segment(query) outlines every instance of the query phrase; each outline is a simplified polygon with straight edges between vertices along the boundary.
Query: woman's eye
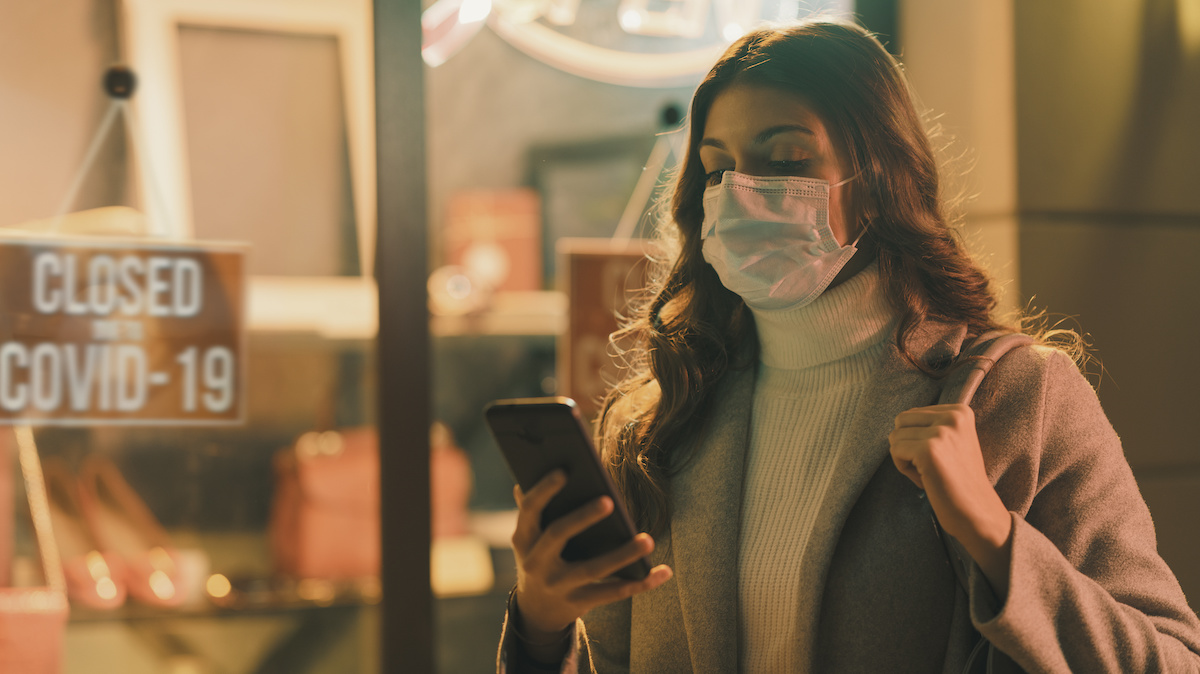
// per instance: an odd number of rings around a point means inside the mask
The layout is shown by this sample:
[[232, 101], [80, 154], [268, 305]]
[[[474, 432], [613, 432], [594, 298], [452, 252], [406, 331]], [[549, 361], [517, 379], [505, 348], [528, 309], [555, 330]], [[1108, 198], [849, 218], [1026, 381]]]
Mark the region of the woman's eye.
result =
[[770, 167], [780, 172], [790, 174], [800, 173], [808, 168], [810, 163], [809, 159], [803, 159], [799, 160], [780, 160], [768, 162]]
[[712, 186], [722, 183], [723, 175], [728, 169], [718, 169], [706, 174], [705, 176], [706, 186]]

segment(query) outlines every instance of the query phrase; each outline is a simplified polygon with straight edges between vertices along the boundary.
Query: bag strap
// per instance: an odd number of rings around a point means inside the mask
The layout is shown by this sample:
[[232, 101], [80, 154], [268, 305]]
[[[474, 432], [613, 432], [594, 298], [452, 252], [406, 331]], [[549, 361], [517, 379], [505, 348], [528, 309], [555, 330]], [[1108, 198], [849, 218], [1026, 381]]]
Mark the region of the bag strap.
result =
[[1034, 343], [1034, 339], [1028, 335], [998, 331], [991, 331], [978, 337], [960, 353], [959, 358], [967, 361], [951, 374], [943, 387], [938, 404], [970, 404], [980, 384], [996, 362], [1013, 349]]
[[[947, 378], [938, 400], [938, 404], [965, 404], [970, 405], [979, 386], [995, 364], [1005, 355], [1016, 348], [1034, 343], [1034, 339], [1028, 335], [998, 331], [992, 331], [979, 336], [960, 352], [959, 359], [964, 361]], [[967, 592], [968, 555], [959, 542], [946, 533], [930, 508], [930, 513], [939, 536], [946, 548], [960, 586]]]
[[[978, 337], [960, 352], [959, 358], [964, 360], [949, 376], [939, 397], [938, 404], [965, 404], [970, 405], [978, 388], [988, 373], [1000, 359], [1012, 350], [1036, 342], [1033, 338], [1025, 334], [991, 331]], [[946, 533], [930, 507], [930, 514], [936, 530], [946, 552], [948, 561], [962, 590], [969, 597], [968, 575], [970, 567], [969, 556], [961, 543]], [[994, 645], [981, 638], [970, 654], [963, 671], [969, 672], [977, 657], [984, 653], [983, 647], [986, 642], [986, 671], [991, 672], [994, 658]]]

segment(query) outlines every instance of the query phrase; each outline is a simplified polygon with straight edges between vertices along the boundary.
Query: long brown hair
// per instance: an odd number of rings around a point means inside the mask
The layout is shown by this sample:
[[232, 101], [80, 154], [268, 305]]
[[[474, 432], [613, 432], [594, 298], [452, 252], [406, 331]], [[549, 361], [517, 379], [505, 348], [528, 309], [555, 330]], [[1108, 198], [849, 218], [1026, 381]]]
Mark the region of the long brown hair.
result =
[[710, 106], [717, 96], [735, 83], [772, 87], [804, 97], [847, 151], [851, 174], [858, 173], [847, 219], [863, 226], [875, 247], [882, 284], [899, 317], [895, 343], [910, 362], [936, 377], [937, 368], [917, 361], [908, 348], [908, 339], [920, 325], [931, 318], [966, 324], [969, 335], [1003, 327], [992, 318], [996, 302], [985, 275], [962, 247], [945, 219], [935, 156], [898, 62], [861, 26], [836, 23], [809, 23], [751, 32], [732, 44], [698, 87], [691, 105], [689, 145], [669, 205], [676, 249], [648, 290], [647, 300], [613, 339], [633, 346], [624, 352], [626, 377], [607, 394], [600, 422], [601, 450], [609, 468], [639, 526], [653, 535], [663, 534], [669, 520], [669, 478], [684, 465], [705, 425], [716, 387], [730, 370], [749, 367], [757, 360], [757, 338], [753, 318], [739, 296], [726, 289], [701, 254], [702, 197], [706, 179], [698, 152]]

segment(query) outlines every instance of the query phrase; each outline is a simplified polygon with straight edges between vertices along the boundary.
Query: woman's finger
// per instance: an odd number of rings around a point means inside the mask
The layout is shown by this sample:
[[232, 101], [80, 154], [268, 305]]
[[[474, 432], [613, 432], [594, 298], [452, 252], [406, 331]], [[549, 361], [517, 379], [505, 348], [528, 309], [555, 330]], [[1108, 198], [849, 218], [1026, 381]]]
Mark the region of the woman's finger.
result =
[[952, 421], [951, 413], [947, 411], [927, 411], [921, 408], [916, 409], [903, 412], [895, 417], [895, 428], [922, 427], [926, 427], [941, 424], [946, 424]]
[[602, 580], [609, 577], [637, 560], [650, 554], [654, 548], [654, 541], [647, 533], [641, 533], [619, 547], [609, 552], [582, 562], [575, 563], [565, 577], [567, 582], [580, 584]]
[[519, 511], [517, 525], [512, 538], [512, 543], [515, 551], [522, 555], [534, 544], [541, 534], [540, 521], [544, 508], [566, 483], [565, 474], [560, 470], [555, 470], [544, 477], [526, 494], [522, 494], [519, 503]]
[[609, 581], [584, 585], [574, 592], [572, 599], [576, 602], [589, 608], [617, 601], [657, 588], [671, 578], [673, 573], [667, 565], [660, 565], [653, 568], [645, 579], [633, 581]]
[[922, 441], [938, 437], [941, 426], [909, 426], [897, 428], [889, 434], [889, 441], [893, 444], [900, 442]]
[[923, 490], [925, 489], [924, 481], [920, 473], [911, 462], [896, 460], [894, 462], [899, 472], [911, 481], [914, 485]]
[[896, 468], [919, 488], [925, 489], [924, 481], [919, 470], [914, 462], [918, 449], [913, 443], [892, 443], [890, 450], [891, 457]]
[[973, 424], [974, 417], [973, 412], [968, 405], [955, 404], [951, 405], [938, 405], [911, 409], [901, 413], [895, 418], [895, 428], [927, 426], [938, 425], [957, 425], [970, 420]]

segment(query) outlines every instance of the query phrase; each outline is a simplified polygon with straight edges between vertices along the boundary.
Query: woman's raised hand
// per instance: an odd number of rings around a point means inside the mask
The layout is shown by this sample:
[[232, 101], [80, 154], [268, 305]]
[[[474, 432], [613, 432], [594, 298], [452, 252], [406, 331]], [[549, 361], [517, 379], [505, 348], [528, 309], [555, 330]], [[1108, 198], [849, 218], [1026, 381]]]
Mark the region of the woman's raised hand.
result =
[[1011, 516], [988, 478], [976, 430], [973, 410], [966, 404], [945, 404], [911, 409], [896, 416], [894, 429], [889, 436], [891, 456], [897, 469], [926, 492], [931, 506], [945, 531], [958, 540], [982, 569], [999, 597], [1006, 597], [1011, 546], [1010, 540], [1012, 525]]
[[607, 517], [614, 507], [610, 497], [601, 497], [553, 521], [543, 530], [540, 525], [543, 509], [567, 481], [562, 471], [552, 471], [525, 494], [516, 486], [513, 493], [519, 508], [518, 522], [512, 540], [517, 566], [516, 600], [521, 622], [518, 626], [520, 632], [535, 641], [558, 634], [592, 608], [656, 588], [672, 576], [671, 569], [665, 565], [656, 566], [645, 579], [635, 581], [610, 578], [612, 574], [651, 552], [655, 546], [650, 536], [642, 532], [617, 549], [588, 560], [569, 562], [562, 559], [561, 553], [568, 540]]

